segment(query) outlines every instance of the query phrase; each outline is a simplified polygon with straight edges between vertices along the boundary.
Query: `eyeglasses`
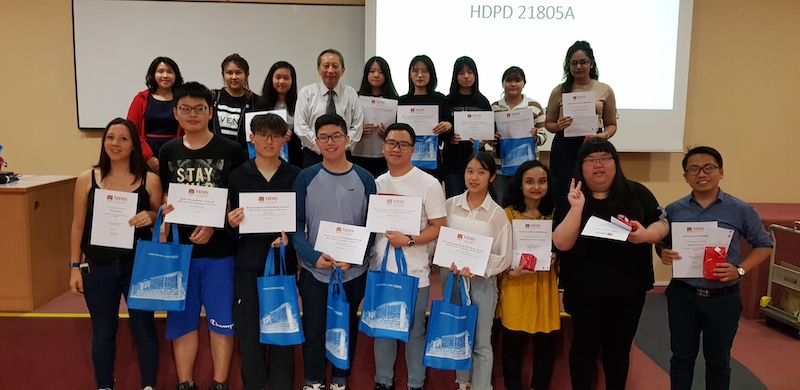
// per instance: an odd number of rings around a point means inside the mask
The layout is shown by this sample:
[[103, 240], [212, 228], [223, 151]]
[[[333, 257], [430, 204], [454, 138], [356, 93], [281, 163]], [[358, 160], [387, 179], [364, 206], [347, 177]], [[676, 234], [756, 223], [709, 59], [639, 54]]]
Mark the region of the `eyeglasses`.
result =
[[583, 60], [573, 60], [569, 62], [570, 67], [577, 67], [578, 65], [585, 66], [591, 64], [591, 60], [585, 59], [581, 59]]
[[427, 68], [423, 69], [417, 69], [415, 68], [411, 70], [411, 73], [416, 74], [428, 74], [429, 72], [429, 70]]
[[411, 143], [403, 141], [397, 142], [399, 141], [391, 140], [385, 140], [383, 143], [385, 147], [386, 147], [390, 150], [395, 149], [393, 148], [398, 147], [401, 151], [405, 151], [409, 149], [412, 145]]
[[253, 134], [255, 138], [262, 141], [267, 140], [271, 141], [274, 140], [282, 139], [284, 137], [277, 134], [275, 134], [268, 132], [254, 132]]
[[585, 159], [583, 160], [583, 164], [587, 166], [595, 165], [598, 163], [603, 164], [601, 165], [606, 165], [612, 162], [615, 159], [611, 156], [603, 156], [605, 157], [596, 158], [592, 159], [592, 158]]
[[343, 140], [345, 136], [343, 133], [338, 133], [338, 132], [331, 135], [319, 135], [317, 136], [317, 140], [322, 143], [326, 143], [330, 140], [334, 142], [335, 143], [337, 143]]
[[720, 167], [712, 164], [708, 164], [702, 167], [693, 165], [687, 168], [685, 172], [689, 175], [691, 176], [695, 176], [699, 174], [701, 169], [707, 174], [711, 174], [716, 171]]
[[185, 115], [189, 115], [192, 111], [196, 112], [198, 115], [202, 115], [206, 114], [210, 107], [202, 105], [194, 107], [186, 106], [187, 105], [183, 105], [179, 107], [178, 106], [179, 113], [180, 112]]

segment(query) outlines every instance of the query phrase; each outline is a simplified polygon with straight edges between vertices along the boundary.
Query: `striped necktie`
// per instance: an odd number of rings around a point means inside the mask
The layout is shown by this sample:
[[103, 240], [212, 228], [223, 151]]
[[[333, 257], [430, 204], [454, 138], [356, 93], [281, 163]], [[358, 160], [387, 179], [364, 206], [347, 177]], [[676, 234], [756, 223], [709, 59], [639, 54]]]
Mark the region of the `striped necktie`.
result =
[[326, 108], [326, 114], [336, 114], [336, 110], [334, 102], [334, 95], [337, 93], [331, 89], [327, 92], [328, 98]]

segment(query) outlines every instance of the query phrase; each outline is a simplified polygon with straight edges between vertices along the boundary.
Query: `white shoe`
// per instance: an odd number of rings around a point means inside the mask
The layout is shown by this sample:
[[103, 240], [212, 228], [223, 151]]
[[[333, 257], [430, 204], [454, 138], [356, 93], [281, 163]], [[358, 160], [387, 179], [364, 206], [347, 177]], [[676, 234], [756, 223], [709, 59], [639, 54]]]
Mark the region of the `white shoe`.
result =
[[312, 385], [305, 385], [303, 388], [303, 390], [323, 390], [322, 388], [322, 384], [314, 384]]
[[141, 389], [143, 390], [156, 390], [151, 386], [147, 386], [143, 388]]
[[339, 384], [331, 383], [329, 387], [330, 390], [345, 390], [347, 389], [347, 385], [345, 384]]

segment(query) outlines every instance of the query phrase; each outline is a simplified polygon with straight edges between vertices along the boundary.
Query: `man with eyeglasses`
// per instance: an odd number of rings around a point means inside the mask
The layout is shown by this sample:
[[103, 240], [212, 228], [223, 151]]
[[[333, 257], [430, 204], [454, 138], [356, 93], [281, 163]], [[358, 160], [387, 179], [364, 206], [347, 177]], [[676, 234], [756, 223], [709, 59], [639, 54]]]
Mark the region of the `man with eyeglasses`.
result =
[[335, 49], [326, 49], [317, 57], [317, 69], [320, 76], [321, 82], [305, 86], [298, 93], [297, 103], [294, 118], [294, 131], [302, 143], [303, 157], [303, 169], [322, 161], [323, 157], [319, 148], [315, 141], [315, 131], [312, 127], [317, 119], [325, 114], [337, 114], [346, 120], [346, 134], [349, 138], [345, 146], [348, 152], [361, 139], [363, 132], [363, 111], [357, 94], [354, 88], [344, 85], [339, 82], [345, 71], [345, 65], [343, 55]]
[[[306, 340], [302, 347], [305, 385], [303, 390], [322, 390], [325, 384], [326, 372], [325, 340], [328, 286], [333, 268], [340, 268], [343, 272], [344, 291], [350, 306], [350, 321], [348, 353], [351, 363], [354, 357], [358, 332], [357, 312], [365, 291], [367, 263], [370, 245], [362, 259], [348, 259], [362, 264], [351, 264], [314, 250], [320, 222], [325, 221], [352, 225], [365, 226], [369, 196], [376, 193], [375, 182], [371, 173], [347, 160], [345, 150], [350, 140], [345, 119], [336, 114], [325, 114], [316, 119], [314, 141], [322, 156], [322, 161], [302, 170], [295, 180], [294, 189], [297, 197], [296, 232], [292, 234], [292, 240], [302, 265], [297, 287], [303, 303], [303, 326]], [[340, 369], [334, 366], [329, 390], [345, 390], [351, 371]]]
[[[690, 149], [683, 158], [684, 178], [692, 189], [691, 194], [672, 203], [666, 209], [669, 222], [717, 222], [718, 227], [734, 230], [726, 261], [718, 264], [713, 270], [713, 276], [719, 279], [690, 278], [672, 279], [666, 291], [672, 352], [670, 372], [672, 389], [691, 389], [696, 358], [699, 350], [701, 333], [706, 364], [705, 389], [728, 389], [730, 384], [730, 351], [738, 326], [742, 305], [738, 282], [749, 272], [770, 256], [772, 248], [770, 237], [764, 228], [758, 214], [751, 205], [722, 191], [718, 184], [724, 175], [722, 158], [719, 152], [711, 147], [701, 146]], [[671, 249], [671, 235], [655, 247], [664, 265], [671, 265], [675, 261], [683, 261], [679, 253]], [[739, 244], [741, 236], [754, 248], [750, 254], [743, 259]]]
[[[295, 251], [286, 234], [276, 233], [239, 234], [235, 263], [234, 283], [235, 303], [234, 318], [241, 351], [241, 376], [245, 390], [263, 389], [269, 383], [269, 389], [294, 389], [294, 346], [269, 345], [269, 355], [260, 341], [260, 320], [257, 278], [263, 275], [268, 252], [280, 246], [281, 241], [285, 245], [286, 275], [296, 275], [297, 265]], [[244, 211], [240, 206], [240, 193], [291, 192], [300, 169], [279, 158], [280, 151], [285, 143], [284, 137], [288, 130], [287, 122], [276, 114], [256, 115], [252, 120], [250, 141], [253, 145], [256, 156], [232, 172], [230, 176], [229, 200], [231, 207], [228, 217], [229, 226], [238, 234], [238, 228], [245, 218]], [[274, 272], [280, 275], [280, 263], [276, 262]]]
[[[166, 338], [173, 340], [173, 351], [179, 383], [176, 388], [180, 390], [197, 389], [193, 380], [194, 364], [198, 348], [198, 325], [201, 306], [205, 307], [214, 375], [211, 390], [228, 390], [227, 382], [234, 345], [233, 313], [234, 291], [233, 287], [235, 242], [222, 228], [198, 226], [178, 225], [180, 242], [184, 244], [194, 244], [188, 279], [185, 310], [168, 312]], [[208, 126], [212, 115], [212, 98], [209, 89], [197, 82], [188, 82], [174, 93], [174, 115], [186, 134], [182, 137], [168, 141], [160, 150], [159, 160], [160, 168], [159, 173], [164, 190], [164, 215], [174, 209], [168, 202], [169, 183], [213, 187], [228, 187], [228, 179], [231, 171], [242, 164], [247, 159], [239, 143], [224, 138], [211, 132]]]
[[[419, 278], [418, 291], [414, 311], [411, 317], [411, 325], [409, 339], [405, 346], [405, 355], [408, 372], [408, 390], [422, 389], [425, 378], [425, 367], [422, 363], [426, 338], [425, 315], [428, 303], [430, 280], [430, 266], [429, 259], [432, 254], [433, 246], [428, 244], [434, 242], [438, 237], [440, 227], [446, 224], [445, 196], [440, 183], [431, 175], [412, 165], [411, 159], [414, 152], [415, 132], [409, 124], [395, 123], [386, 128], [383, 151], [389, 170], [376, 179], [378, 194], [422, 197], [422, 212], [420, 218], [420, 234], [416, 236], [406, 235], [396, 231], [388, 231], [377, 235], [370, 262], [371, 269], [380, 270], [383, 261], [387, 261], [387, 271], [398, 273], [393, 251], [389, 251], [388, 258], [383, 258], [386, 247], [401, 248], [406, 259], [408, 275]], [[386, 390], [393, 389], [394, 370], [398, 341], [394, 339], [376, 338], [374, 342], [375, 376], [376, 390]]]

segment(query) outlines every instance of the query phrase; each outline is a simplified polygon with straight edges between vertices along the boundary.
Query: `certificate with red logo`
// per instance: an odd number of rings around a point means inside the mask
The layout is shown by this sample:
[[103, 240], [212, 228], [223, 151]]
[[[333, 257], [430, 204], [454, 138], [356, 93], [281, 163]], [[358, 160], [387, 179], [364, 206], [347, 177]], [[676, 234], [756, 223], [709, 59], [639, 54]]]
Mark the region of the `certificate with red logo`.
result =
[[495, 117], [493, 111], [456, 111], [454, 114], [454, 129], [455, 133], [460, 135], [462, 141], [467, 141], [471, 139], [478, 140], [494, 140], [495, 122]]
[[564, 137], [576, 137], [591, 136], [597, 134], [598, 121], [598, 117], [596, 113], [596, 102], [594, 92], [587, 91], [583, 92], [566, 93], [562, 94], [562, 102], [563, 116], [573, 118], [572, 124], [564, 130]]
[[239, 206], [244, 210], [244, 218], [239, 227], [240, 234], [257, 233], [266, 233], [295, 232], [296, 228], [296, 194], [293, 192], [260, 192], [256, 193], [239, 193]]
[[90, 240], [90, 245], [128, 249], [133, 249], [135, 227], [129, 224], [130, 219], [137, 215], [138, 194], [134, 193], [95, 189]]
[[546, 271], [550, 270], [550, 265], [552, 249], [552, 220], [521, 220], [515, 219], [513, 222], [513, 247], [512, 270], [521, 267], [529, 270], [538, 271]]
[[364, 124], [370, 123], [369, 124], [377, 125], [381, 123], [386, 126], [395, 123], [397, 118], [397, 113], [398, 101], [394, 99], [389, 99], [377, 97], [365, 96], [360, 96], [359, 98], [364, 115]]
[[673, 261], [672, 265], [673, 277], [678, 278], [703, 278], [703, 266], [704, 252], [709, 232], [716, 229], [718, 225], [716, 221], [710, 222], [671, 222], [672, 249], [680, 255], [681, 259]]
[[167, 203], [174, 206], [174, 210], [164, 217], [165, 222], [196, 226], [214, 227], [221, 228], [225, 226], [228, 189], [220, 188], [169, 183]]
[[429, 105], [407, 106], [397, 106], [397, 123], [405, 123], [411, 126], [414, 130], [417, 136], [429, 135], [434, 135], [433, 128], [439, 124], [439, 107], [436, 105]]
[[459, 270], [468, 266], [470, 271], [474, 275], [484, 276], [494, 238], [447, 227], [441, 227], [437, 241], [436, 251], [433, 259], [433, 263], [445, 268], [449, 268], [453, 262]]
[[409, 196], [377, 195], [370, 195], [367, 218], [366, 227], [370, 232], [383, 233], [387, 231], [398, 231], [407, 235], [419, 235], [420, 233], [422, 198]]
[[320, 223], [315, 243], [314, 250], [325, 253], [333, 258], [336, 262], [344, 262], [359, 265], [363, 263], [371, 232], [365, 227], [325, 221], [320, 221]]

